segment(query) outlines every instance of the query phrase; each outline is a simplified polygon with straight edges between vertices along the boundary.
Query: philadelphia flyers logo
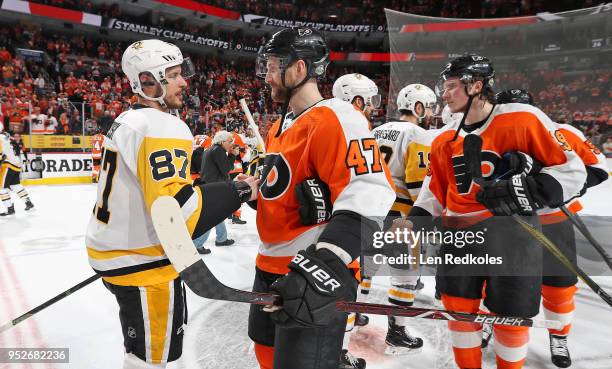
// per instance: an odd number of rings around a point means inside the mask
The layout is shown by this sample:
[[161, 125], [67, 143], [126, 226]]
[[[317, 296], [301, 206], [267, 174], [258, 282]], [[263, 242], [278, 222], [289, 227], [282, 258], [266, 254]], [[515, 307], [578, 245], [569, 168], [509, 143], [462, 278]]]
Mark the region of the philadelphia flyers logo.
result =
[[[457, 189], [459, 194], [465, 195], [470, 193], [473, 180], [471, 174], [467, 172], [467, 167], [464, 155], [462, 155], [452, 157], [453, 170]], [[499, 155], [492, 151], [486, 151], [482, 150], [482, 158], [481, 165], [483, 178], [487, 179], [493, 176], [496, 166], [501, 159]]]
[[262, 180], [259, 191], [264, 199], [269, 200], [273, 200], [278, 198], [286, 192], [291, 182], [292, 175], [290, 167], [287, 160], [282, 153], [267, 153], [264, 160], [262, 175]]

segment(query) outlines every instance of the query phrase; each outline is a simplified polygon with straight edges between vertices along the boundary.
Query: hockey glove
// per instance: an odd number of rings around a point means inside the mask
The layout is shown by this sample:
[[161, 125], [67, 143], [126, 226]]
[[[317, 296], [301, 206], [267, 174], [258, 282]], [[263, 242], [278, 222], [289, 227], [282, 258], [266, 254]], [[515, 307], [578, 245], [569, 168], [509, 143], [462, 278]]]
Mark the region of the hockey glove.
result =
[[309, 178], [295, 186], [296, 197], [300, 205], [299, 212], [301, 223], [304, 225], [314, 225], [330, 220], [332, 208], [330, 191], [324, 182], [316, 178]]
[[331, 251], [327, 249], [321, 249], [317, 250], [315, 245], [310, 245], [307, 249], [299, 252], [293, 259], [289, 265], [290, 272], [273, 283], [270, 288], [281, 296], [283, 302], [282, 309], [272, 312], [271, 318], [279, 325], [286, 327], [320, 327], [328, 325], [340, 312], [336, 311], [335, 303], [340, 300], [355, 301], [357, 288], [357, 281], [343, 261]]
[[503, 155], [503, 159], [494, 177], [496, 179], [507, 179], [512, 176], [517, 174], [530, 175], [539, 173], [542, 168], [542, 166], [540, 162], [534, 159], [529, 155], [519, 151], [508, 152]]
[[543, 202], [537, 198], [537, 185], [533, 178], [520, 175], [514, 175], [509, 179], [501, 180], [494, 182], [485, 182], [482, 188], [476, 195], [476, 200], [483, 204], [495, 215], [509, 216], [513, 214], [528, 215], [532, 215], [537, 210], [543, 207]]

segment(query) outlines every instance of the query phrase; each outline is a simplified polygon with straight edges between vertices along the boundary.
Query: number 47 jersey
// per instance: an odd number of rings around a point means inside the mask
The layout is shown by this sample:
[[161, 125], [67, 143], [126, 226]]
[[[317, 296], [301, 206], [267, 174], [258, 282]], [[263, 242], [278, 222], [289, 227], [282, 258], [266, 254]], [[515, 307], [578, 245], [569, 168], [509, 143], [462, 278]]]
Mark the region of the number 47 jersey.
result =
[[108, 282], [119, 285], [142, 286], [165, 282], [176, 278], [177, 274], [163, 251], [152, 224], [149, 209], [156, 198], [163, 195], [174, 196], [181, 206], [189, 231], [194, 232], [199, 220], [202, 204], [201, 189], [192, 187], [188, 169], [192, 150], [193, 137], [184, 122], [174, 116], [151, 108], [138, 105], [117, 117], [106, 136], [104, 157], [101, 164], [97, 198], [87, 230], [86, 243], [90, 266]]

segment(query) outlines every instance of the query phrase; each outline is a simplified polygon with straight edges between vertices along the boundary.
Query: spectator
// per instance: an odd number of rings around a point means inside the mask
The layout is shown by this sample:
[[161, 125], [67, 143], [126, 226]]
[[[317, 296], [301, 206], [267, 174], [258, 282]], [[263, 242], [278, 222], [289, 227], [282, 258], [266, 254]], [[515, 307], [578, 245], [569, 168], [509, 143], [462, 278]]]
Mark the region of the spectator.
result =
[[34, 83], [36, 94], [40, 96], [44, 95], [45, 84], [46, 84], [45, 80], [42, 75], [43, 74], [38, 74], [38, 76], [35, 80]]
[[[230, 180], [229, 172], [233, 168], [233, 164], [239, 153], [237, 147], [234, 147], [234, 139], [232, 134], [226, 131], [218, 131], [213, 138], [213, 146], [203, 153], [201, 166], [200, 179], [202, 183], [210, 183], [228, 181]], [[235, 241], [227, 238], [227, 232], [225, 222], [223, 221], [215, 227], [216, 237], [215, 246], [225, 246], [233, 244]], [[210, 234], [210, 230], [193, 241], [200, 254], [207, 254], [211, 251], [203, 246]]]
[[604, 155], [608, 158], [612, 158], [612, 136], [608, 136], [606, 141], [602, 146]]

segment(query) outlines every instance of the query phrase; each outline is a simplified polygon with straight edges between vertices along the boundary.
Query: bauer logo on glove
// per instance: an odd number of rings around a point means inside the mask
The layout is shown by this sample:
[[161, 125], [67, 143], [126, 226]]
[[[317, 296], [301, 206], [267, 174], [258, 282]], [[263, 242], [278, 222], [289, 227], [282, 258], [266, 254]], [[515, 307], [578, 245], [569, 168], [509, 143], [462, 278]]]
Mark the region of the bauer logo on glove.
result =
[[340, 314], [335, 307], [335, 303], [340, 300], [354, 301], [356, 297], [357, 282], [352, 273], [338, 256], [329, 250], [325, 249], [317, 249], [315, 245], [311, 245], [305, 250], [299, 251], [288, 266], [290, 270], [288, 274], [278, 279], [272, 284], [270, 289], [280, 295], [283, 302], [282, 309], [271, 312], [271, 318], [277, 324], [287, 327], [317, 327], [326, 326]]
[[296, 197], [300, 205], [299, 212], [301, 223], [304, 225], [314, 225], [330, 220], [332, 208], [330, 191], [327, 185], [322, 181], [316, 178], [309, 178], [295, 186]]
[[[304, 256], [304, 254], [299, 253], [295, 255], [291, 263], [294, 264], [305, 272], [310, 273], [315, 280], [313, 280], [313, 285], [321, 292], [331, 294], [337, 288], [342, 285], [335, 279], [330, 276], [326, 271], [322, 269], [315, 263]], [[321, 284], [317, 283], [318, 280]]]

